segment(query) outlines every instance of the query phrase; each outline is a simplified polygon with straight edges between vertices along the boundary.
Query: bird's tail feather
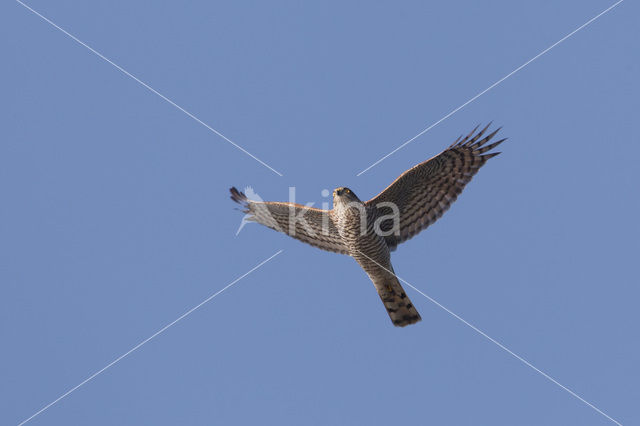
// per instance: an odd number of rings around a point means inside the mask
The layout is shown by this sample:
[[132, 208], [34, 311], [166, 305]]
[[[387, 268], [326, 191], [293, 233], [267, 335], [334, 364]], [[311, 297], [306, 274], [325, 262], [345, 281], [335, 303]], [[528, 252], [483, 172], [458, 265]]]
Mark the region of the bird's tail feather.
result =
[[394, 276], [387, 276], [383, 281], [373, 282], [383, 303], [389, 315], [392, 322], [395, 326], [402, 327], [419, 322], [421, 318], [418, 312], [405, 292], [398, 279]]

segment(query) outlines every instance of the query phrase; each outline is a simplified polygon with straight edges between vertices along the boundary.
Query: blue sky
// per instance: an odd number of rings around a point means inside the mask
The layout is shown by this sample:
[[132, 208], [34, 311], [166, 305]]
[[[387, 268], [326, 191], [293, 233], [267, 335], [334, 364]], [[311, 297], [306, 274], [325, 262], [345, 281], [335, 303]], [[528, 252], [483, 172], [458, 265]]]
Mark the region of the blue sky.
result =
[[282, 173], [280, 177], [20, 5], [2, 2], [2, 141], [0, 148], [0, 424], [18, 424], [279, 250], [281, 254], [30, 421], [34, 425], [306, 424], [603, 425], [614, 423], [413, 290], [406, 289], [424, 319], [416, 326], [393, 328], [369, 280], [353, 259], [315, 249], [252, 223], [235, 236], [242, 215], [228, 198], [228, 187], [251, 185], [266, 200], [287, 200], [289, 186], [296, 186], [298, 201], [323, 203], [322, 190], [348, 185], [364, 200], [372, 197], [406, 169], [438, 153], [461, 134], [492, 119], [508, 138], [500, 155], [485, 166], [441, 220], [392, 254], [397, 274], [619, 422], [638, 425], [640, 355], [637, 266], [640, 243], [637, 159], [640, 155], [637, 122], [640, 107], [638, 2], [626, 1], [361, 176], [356, 174], [614, 3], [606, 1], [560, 2], [357, 2], [192, 2], [184, 3], [32, 1], [27, 4]]

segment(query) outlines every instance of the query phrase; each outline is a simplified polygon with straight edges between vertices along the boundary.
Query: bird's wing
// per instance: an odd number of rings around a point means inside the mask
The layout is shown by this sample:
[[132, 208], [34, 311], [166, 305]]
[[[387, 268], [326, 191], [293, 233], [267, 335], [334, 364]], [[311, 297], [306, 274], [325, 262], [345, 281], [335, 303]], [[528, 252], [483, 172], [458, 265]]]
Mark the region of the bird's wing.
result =
[[[378, 209], [377, 216], [384, 215], [388, 217], [394, 213], [391, 207], [378, 205], [383, 202], [395, 204], [398, 208], [399, 216], [399, 228], [395, 233], [385, 237], [390, 250], [395, 249], [398, 244], [411, 238], [437, 220], [450, 206], [482, 165], [490, 158], [499, 154], [499, 152], [487, 153], [506, 139], [485, 145], [500, 129], [498, 129], [484, 137], [483, 136], [489, 126], [487, 126], [476, 134], [477, 127], [463, 139], [458, 138], [450, 147], [436, 156], [411, 168], [398, 177], [393, 183], [366, 204]], [[384, 234], [390, 233], [394, 220], [388, 219], [381, 222], [380, 229]]]
[[343, 243], [336, 227], [328, 211], [304, 206], [299, 204], [282, 202], [261, 202], [248, 199], [245, 194], [234, 187], [230, 189], [232, 199], [245, 207], [244, 212], [249, 214], [247, 220], [257, 222], [277, 231], [282, 232], [301, 241], [325, 250], [344, 254], [348, 254], [348, 249]]

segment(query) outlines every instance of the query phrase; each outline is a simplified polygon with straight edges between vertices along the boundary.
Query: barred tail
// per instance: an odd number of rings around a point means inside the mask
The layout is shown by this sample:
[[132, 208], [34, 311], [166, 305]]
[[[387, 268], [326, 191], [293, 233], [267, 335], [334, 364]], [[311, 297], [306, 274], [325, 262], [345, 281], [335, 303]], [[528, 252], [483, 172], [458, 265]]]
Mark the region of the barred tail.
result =
[[393, 276], [387, 276], [383, 282], [373, 282], [383, 303], [389, 315], [392, 322], [395, 326], [402, 327], [419, 322], [421, 317], [405, 292], [397, 278]]

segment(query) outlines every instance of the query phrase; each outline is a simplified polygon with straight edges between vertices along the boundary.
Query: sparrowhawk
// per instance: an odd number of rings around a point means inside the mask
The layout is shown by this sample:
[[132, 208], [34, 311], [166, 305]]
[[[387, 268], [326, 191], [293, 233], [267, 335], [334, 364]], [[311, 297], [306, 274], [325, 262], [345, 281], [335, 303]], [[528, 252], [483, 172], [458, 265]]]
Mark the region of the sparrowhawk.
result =
[[348, 255], [355, 259], [371, 279], [394, 325], [400, 327], [419, 322], [421, 318], [394, 273], [389, 254], [401, 243], [409, 239], [436, 221], [450, 206], [482, 165], [490, 158], [496, 156], [500, 152], [488, 152], [506, 139], [487, 144], [500, 129], [484, 136], [487, 126], [476, 134], [477, 127], [464, 138], [460, 137], [444, 151], [432, 158], [419, 164], [403, 173], [382, 192], [370, 200], [363, 202], [348, 188], [342, 187], [333, 191], [333, 210], [322, 210], [293, 203], [253, 201], [235, 188], [230, 189], [232, 200], [242, 204], [249, 215], [249, 220], [257, 222], [321, 249]]

